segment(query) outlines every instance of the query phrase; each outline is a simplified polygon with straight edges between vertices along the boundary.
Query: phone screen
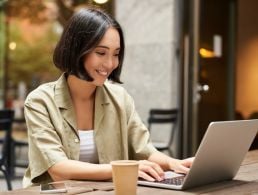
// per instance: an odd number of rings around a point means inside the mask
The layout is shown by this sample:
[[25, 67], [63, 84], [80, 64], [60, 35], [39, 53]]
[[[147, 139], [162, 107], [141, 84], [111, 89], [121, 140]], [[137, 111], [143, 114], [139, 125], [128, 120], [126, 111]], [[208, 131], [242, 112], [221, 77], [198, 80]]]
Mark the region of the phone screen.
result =
[[50, 183], [46, 184], [41, 184], [41, 190], [40, 188], [41, 193], [54, 193], [67, 192], [67, 190], [65, 184], [66, 183]]

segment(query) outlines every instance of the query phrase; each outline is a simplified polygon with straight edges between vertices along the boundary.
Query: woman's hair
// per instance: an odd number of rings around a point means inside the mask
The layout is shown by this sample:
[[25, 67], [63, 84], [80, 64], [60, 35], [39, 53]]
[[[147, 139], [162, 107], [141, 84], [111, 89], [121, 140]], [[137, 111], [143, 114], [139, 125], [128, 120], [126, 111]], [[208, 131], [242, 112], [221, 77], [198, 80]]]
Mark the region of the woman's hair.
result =
[[84, 67], [84, 57], [96, 47], [103, 37], [105, 33], [110, 27], [114, 28], [118, 31], [120, 38], [120, 42], [119, 63], [117, 68], [109, 75], [108, 79], [121, 84], [120, 77], [124, 55], [124, 40], [123, 33], [121, 27], [117, 21], [104, 12], [98, 9], [92, 8], [87, 9], [83, 9], [76, 13], [72, 16], [64, 30], [62, 35], [54, 51], [53, 57], [53, 61], [56, 67], [65, 72], [76, 76], [81, 79], [89, 81], [94, 81], [87, 72]]

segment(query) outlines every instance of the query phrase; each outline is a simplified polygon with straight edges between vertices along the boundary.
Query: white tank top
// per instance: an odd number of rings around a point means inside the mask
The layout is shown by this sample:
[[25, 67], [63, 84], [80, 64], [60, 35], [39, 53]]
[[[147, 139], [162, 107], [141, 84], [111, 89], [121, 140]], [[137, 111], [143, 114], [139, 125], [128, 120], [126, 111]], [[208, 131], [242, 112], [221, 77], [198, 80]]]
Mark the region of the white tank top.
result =
[[82, 161], [92, 163], [97, 163], [99, 162], [98, 158], [97, 149], [95, 143], [94, 136], [94, 132], [93, 130], [89, 130], [83, 131], [85, 130], [79, 130], [78, 133], [79, 133], [80, 141], [80, 155], [79, 160]]

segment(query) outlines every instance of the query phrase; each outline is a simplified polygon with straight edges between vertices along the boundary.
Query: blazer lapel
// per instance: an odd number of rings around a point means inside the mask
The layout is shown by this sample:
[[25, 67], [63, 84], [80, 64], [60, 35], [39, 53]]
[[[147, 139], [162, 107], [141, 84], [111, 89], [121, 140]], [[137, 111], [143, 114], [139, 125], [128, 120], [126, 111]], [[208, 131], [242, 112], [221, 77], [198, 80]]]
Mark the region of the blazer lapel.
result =
[[65, 76], [65, 74], [63, 74], [58, 80], [56, 86], [55, 95], [55, 99], [58, 107], [59, 107], [62, 114], [65, 120], [66, 120], [76, 133], [77, 135], [77, 130], [76, 117], [70, 94], [69, 91]]
[[98, 129], [99, 130], [101, 123], [102, 120], [105, 112], [105, 106], [109, 104], [105, 90], [105, 85], [101, 87], [97, 87], [96, 91], [95, 102], [95, 107], [94, 124], [94, 130], [95, 130], [97, 134]]

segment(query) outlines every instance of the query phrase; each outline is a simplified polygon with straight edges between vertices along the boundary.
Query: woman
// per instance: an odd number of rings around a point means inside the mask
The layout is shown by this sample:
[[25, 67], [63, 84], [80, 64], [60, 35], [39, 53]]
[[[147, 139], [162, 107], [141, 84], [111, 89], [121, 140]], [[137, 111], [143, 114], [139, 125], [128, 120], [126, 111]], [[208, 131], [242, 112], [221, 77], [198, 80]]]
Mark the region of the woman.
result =
[[194, 159], [177, 160], [157, 151], [151, 144], [148, 131], [140, 119], [135, 109], [133, 100], [123, 88], [115, 83], [121, 83], [120, 76], [124, 54], [124, 39], [120, 25], [112, 18], [102, 11], [95, 9], [84, 9], [75, 14], [68, 23], [54, 52], [54, 64], [64, 73], [57, 81], [41, 85], [29, 94], [25, 103], [25, 116], [28, 129], [29, 141], [29, 166], [25, 174], [23, 182], [24, 187], [54, 181], [73, 179], [103, 180], [111, 179], [112, 173], [110, 161], [122, 159], [131, 159], [140, 160], [139, 171], [139, 177], [149, 180], [162, 180], [164, 171], [170, 169], [182, 173], [187, 173]]

